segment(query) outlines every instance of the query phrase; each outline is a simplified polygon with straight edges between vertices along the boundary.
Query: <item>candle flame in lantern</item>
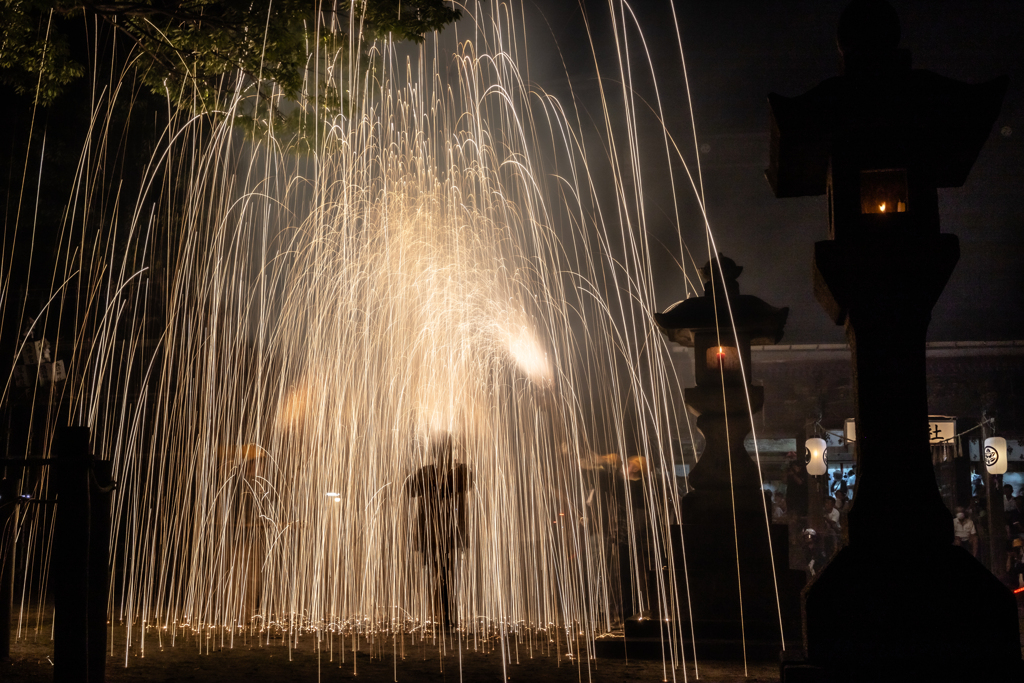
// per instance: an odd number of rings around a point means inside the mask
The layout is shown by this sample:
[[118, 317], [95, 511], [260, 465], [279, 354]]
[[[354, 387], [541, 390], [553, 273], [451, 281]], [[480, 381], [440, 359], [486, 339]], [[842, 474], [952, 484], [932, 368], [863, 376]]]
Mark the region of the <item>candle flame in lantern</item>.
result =
[[879, 206], [881, 212], [885, 212], [886, 205], [885, 203], [881, 203]]

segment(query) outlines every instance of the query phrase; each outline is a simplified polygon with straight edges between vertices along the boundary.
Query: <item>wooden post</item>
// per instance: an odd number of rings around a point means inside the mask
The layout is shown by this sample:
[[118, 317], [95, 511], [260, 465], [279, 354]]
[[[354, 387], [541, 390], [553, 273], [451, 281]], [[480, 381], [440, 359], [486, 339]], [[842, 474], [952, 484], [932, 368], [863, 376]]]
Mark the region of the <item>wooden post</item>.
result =
[[54, 683], [81, 683], [88, 680], [88, 567], [90, 519], [89, 498], [89, 429], [80, 427], [67, 427], [57, 433], [54, 445], [55, 467], [52, 473], [57, 493], [57, 507], [54, 535], [52, 572], [55, 602], [54, 633]]
[[109, 571], [108, 563], [111, 528], [110, 518], [112, 485], [112, 462], [108, 460], [95, 460], [92, 466], [94, 476], [91, 481], [90, 496], [89, 558], [88, 565], [88, 683], [105, 683], [105, 665], [108, 623]]
[[13, 602], [13, 588], [15, 564], [15, 541], [18, 522], [17, 505], [15, 499], [18, 494], [18, 480], [13, 478], [15, 471], [12, 467], [8, 472], [8, 478], [0, 482], [0, 562], [0, 634], [0, 661], [10, 659], [11, 618]]
[[983, 455], [978, 465], [983, 468], [987, 500], [988, 515], [989, 567], [992, 574], [1000, 578], [1007, 575], [1006, 563], [1007, 555], [1006, 547], [1008, 540], [1006, 526], [1006, 517], [1004, 509], [1003, 482], [1002, 475], [990, 475], [984, 464], [983, 456], [985, 439], [992, 435], [992, 431], [988, 423], [983, 423], [978, 451]]

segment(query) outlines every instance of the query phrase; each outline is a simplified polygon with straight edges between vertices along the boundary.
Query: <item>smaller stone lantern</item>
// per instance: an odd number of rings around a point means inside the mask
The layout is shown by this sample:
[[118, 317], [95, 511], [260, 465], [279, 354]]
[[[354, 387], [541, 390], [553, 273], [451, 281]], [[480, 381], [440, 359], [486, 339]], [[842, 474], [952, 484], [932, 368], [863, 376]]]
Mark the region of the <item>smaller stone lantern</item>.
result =
[[763, 515], [762, 484], [756, 466], [742, 444], [750, 428], [750, 415], [761, 410], [764, 398], [763, 388], [749, 384], [751, 362], [750, 345], [776, 344], [782, 337], [789, 309], [774, 307], [754, 296], [740, 294], [737, 279], [744, 269], [728, 258], [720, 255], [701, 269], [705, 295], [678, 302], [662, 313], [655, 314], [655, 320], [669, 339], [681, 345], [694, 348], [696, 386], [685, 390], [685, 401], [689, 410], [697, 416], [697, 426], [707, 440], [704, 452], [688, 477], [692, 490], [683, 500], [683, 524], [706, 519], [721, 520], [723, 513], [731, 518], [734, 495], [738, 510], [753, 510]]
[[[789, 308], [775, 308], [757, 297], [741, 294], [737, 280], [743, 269], [730, 259], [721, 255], [701, 268], [704, 296], [688, 298], [653, 316], [669, 340], [694, 349], [696, 386], [685, 389], [684, 399], [707, 443], [688, 480], [691, 491], [681, 499], [681, 525], [673, 530], [674, 556], [680, 563], [685, 552], [697, 560], [677, 568], [679, 601], [688, 607], [691, 619], [680, 628], [700, 656], [715, 659], [741, 659], [746, 656], [775, 657], [781, 643], [780, 623], [784, 625], [787, 639], [794, 638], [799, 626], [799, 593], [804, 583], [803, 572], [788, 569], [788, 531], [785, 525], [769, 524], [758, 469], [743, 445], [751, 426], [751, 416], [761, 410], [764, 400], [763, 387], [750, 385], [751, 345], [774, 345], [781, 339]], [[627, 621], [627, 637], [632, 627]]]

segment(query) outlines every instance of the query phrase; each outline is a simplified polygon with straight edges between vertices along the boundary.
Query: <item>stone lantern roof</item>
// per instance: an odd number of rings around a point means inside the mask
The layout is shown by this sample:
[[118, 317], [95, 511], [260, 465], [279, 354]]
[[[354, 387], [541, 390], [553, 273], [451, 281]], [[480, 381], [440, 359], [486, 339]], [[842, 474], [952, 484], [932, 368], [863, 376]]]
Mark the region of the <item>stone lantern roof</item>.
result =
[[999, 112], [1008, 80], [1005, 76], [980, 84], [968, 84], [924, 70], [912, 69], [910, 52], [897, 47], [900, 36], [899, 18], [885, 0], [855, 0], [844, 11], [836, 34], [844, 74], [824, 81], [803, 95], [788, 98], [772, 92], [768, 97], [771, 115], [770, 162], [765, 174], [777, 198], [826, 194], [829, 159], [836, 138], [854, 136], [867, 140], [883, 136], [900, 157], [913, 159], [933, 176], [934, 187], [962, 187]]
[[[754, 296], [741, 294], [737, 280], [743, 269], [730, 258], [720, 255], [718, 259], [711, 261], [701, 269], [704, 291], [703, 296], [691, 298], [675, 303], [663, 312], [654, 314], [655, 321], [670, 340], [686, 347], [695, 347], [695, 333], [718, 328], [729, 329], [734, 319], [737, 333], [755, 345], [772, 345], [780, 342], [790, 308], [777, 308]], [[720, 262], [722, 275], [718, 274]], [[731, 319], [729, 313], [730, 306], [732, 311]]]

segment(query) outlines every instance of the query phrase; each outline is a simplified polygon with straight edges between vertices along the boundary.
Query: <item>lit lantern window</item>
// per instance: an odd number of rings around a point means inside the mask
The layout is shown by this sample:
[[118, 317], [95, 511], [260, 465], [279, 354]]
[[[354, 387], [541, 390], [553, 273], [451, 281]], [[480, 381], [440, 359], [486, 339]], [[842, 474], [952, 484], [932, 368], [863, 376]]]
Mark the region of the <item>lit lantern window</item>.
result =
[[826, 474], [827, 468], [827, 464], [825, 455], [827, 446], [826, 442], [820, 438], [811, 438], [806, 441], [805, 446], [805, 460], [807, 473], [811, 475], [822, 475]]
[[707, 349], [706, 356], [706, 362], [708, 370], [715, 370], [740, 371], [740, 364], [738, 350], [736, 347], [724, 346], [712, 346]]
[[860, 178], [861, 214], [882, 213], [898, 213], [907, 211], [908, 192], [907, 187], [907, 174], [905, 169], [861, 171]]
[[985, 440], [983, 457], [987, 470], [989, 474], [1004, 474], [1007, 470], [1007, 446], [1005, 438], [1001, 437], [990, 437]]

